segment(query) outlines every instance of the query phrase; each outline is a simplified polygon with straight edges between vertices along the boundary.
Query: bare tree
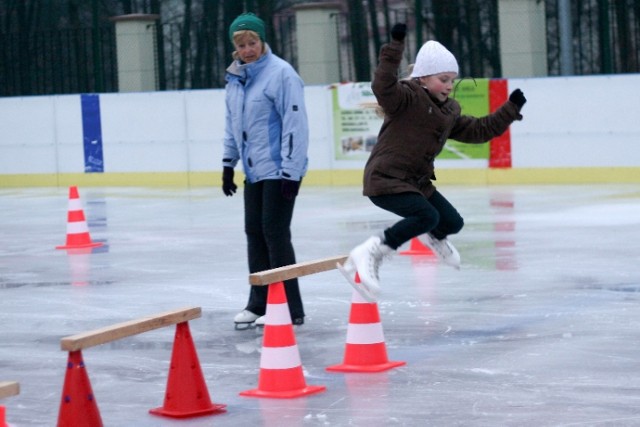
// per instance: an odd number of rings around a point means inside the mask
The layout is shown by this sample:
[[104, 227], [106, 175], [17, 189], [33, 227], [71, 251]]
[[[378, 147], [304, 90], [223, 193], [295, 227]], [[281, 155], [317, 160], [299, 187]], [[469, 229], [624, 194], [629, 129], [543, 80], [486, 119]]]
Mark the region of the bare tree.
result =
[[367, 81], [371, 79], [371, 66], [369, 50], [368, 35], [368, 29], [366, 17], [361, 0], [348, 0], [349, 13], [350, 17], [350, 33], [355, 69], [355, 77], [357, 81]]

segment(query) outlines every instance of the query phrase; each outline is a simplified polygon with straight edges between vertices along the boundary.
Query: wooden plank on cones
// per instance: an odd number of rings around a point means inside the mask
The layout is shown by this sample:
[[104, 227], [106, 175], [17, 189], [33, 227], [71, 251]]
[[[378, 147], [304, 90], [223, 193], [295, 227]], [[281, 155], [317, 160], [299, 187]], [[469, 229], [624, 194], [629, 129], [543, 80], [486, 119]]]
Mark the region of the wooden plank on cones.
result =
[[3, 398], [11, 396], [18, 395], [20, 391], [19, 383], [14, 381], [3, 381], [5, 382], [0, 382], [0, 398]]
[[336, 263], [343, 263], [347, 259], [346, 255], [331, 257], [294, 264], [251, 274], [250, 273], [249, 280], [250, 285], [265, 285], [303, 276], [331, 270], [336, 268]]
[[75, 351], [102, 344], [163, 327], [188, 321], [197, 318], [201, 316], [201, 307], [191, 307], [182, 309], [166, 312], [133, 320], [70, 336], [61, 339], [61, 349], [65, 351]]

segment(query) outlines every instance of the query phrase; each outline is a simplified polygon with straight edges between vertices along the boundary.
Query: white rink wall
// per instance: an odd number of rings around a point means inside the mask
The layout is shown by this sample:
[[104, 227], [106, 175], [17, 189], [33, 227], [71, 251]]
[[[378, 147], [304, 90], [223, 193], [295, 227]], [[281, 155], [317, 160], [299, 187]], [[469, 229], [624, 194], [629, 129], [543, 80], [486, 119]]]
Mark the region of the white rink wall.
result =
[[596, 167], [640, 167], [640, 74], [629, 75], [613, 75], [589, 77], [566, 77], [527, 79], [509, 79], [509, 89], [521, 87], [528, 101], [523, 108], [524, 121], [511, 126], [513, 168]]
[[[211, 183], [212, 174], [220, 174], [225, 111], [223, 90], [194, 90], [188, 91], [99, 94], [104, 172], [85, 174], [82, 109], [79, 95], [0, 98], [0, 186], [63, 185], [67, 179], [82, 180], [82, 176], [92, 175], [89, 182], [97, 185], [125, 183], [141, 174], [167, 175], [165, 183], [172, 183], [171, 173], [179, 176], [200, 174], [205, 178], [186, 180], [193, 185]], [[509, 91], [520, 87], [529, 101], [523, 109], [524, 120], [511, 126], [512, 169], [497, 171], [500, 180], [514, 183], [536, 181], [537, 169], [544, 168], [553, 171], [549, 175], [563, 182], [562, 169], [570, 169], [578, 181], [600, 176], [622, 181], [640, 181], [640, 74], [581, 77], [563, 77], [508, 80]], [[331, 93], [328, 86], [308, 86], [305, 93], [310, 125], [310, 170], [307, 183], [359, 183], [364, 160], [336, 160]], [[487, 162], [437, 161], [438, 170], [474, 170], [469, 179], [477, 179], [478, 174], [491, 174]], [[108, 180], [110, 176], [119, 176], [121, 181]]]

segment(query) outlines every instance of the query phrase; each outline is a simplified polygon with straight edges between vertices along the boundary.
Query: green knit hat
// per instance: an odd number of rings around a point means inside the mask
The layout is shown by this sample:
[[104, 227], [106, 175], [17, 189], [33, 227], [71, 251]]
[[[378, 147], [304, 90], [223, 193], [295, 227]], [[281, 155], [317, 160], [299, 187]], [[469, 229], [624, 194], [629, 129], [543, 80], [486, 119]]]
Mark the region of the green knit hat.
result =
[[249, 30], [256, 32], [259, 36], [262, 41], [265, 42], [265, 25], [264, 21], [252, 13], [245, 13], [240, 15], [234, 20], [230, 26], [229, 31], [229, 37], [233, 43], [233, 34], [238, 31]]

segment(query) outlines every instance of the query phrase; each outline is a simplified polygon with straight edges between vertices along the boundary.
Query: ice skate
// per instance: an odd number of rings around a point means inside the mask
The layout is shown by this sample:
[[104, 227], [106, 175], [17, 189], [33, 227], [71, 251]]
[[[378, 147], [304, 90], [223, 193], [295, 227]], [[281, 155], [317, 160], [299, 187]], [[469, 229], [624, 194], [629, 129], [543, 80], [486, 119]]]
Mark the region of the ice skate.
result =
[[[390, 256], [394, 250], [382, 243], [380, 237], [373, 236], [350, 252], [349, 256], [343, 265], [337, 264], [338, 269], [357, 292], [368, 302], [376, 302], [380, 289], [378, 271], [383, 258]], [[355, 274], [358, 273], [360, 283], [355, 282]]]
[[262, 316], [260, 316], [248, 310], [244, 310], [239, 313], [234, 317], [235, 329], [238, 330], [244, 330], [249, 329], [255, 326], [254, 322]]
[[253, 322], [253, 326], [258, 327], [264, 327], [266, 322], [266, 315], [265, 315], [258, 318]]
[[458, 252], [448, 239], [446, 238], [440, 240], [435, 238], [431, 233], [425, 233], [424, 238], [425, 244], [434, 252], [440, 261], [457, 269], [460, 269], [460, 256]]
[[[253, 322], [252, 326], [259, 328], [264, 327], [266, 323], [266, 315], [265, 315], [258, 318]], [[293, 318], [292, 321], [292, 325], [303, 325], [304, 323], [304, 318]]]
[[336, 263], [337, 268], [345, 278], [352, 287], [362, 296], [365, 301], [370, 302], [376, 302], [377, 296], [371, 293], [371, 292], [362, 282], [358, 283], [355, 280], [356, 269], [353, 263], [349, 257], [344, 264]]

